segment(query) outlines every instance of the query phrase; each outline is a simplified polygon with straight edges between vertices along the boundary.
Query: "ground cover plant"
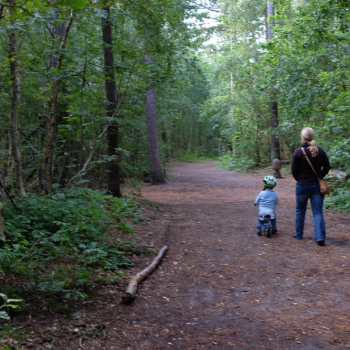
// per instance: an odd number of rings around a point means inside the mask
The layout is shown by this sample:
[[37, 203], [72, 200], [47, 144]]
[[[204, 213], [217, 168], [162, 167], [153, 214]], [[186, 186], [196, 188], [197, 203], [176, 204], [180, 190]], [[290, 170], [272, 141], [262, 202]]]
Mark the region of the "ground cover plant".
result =
[[116, 230], [129, 234], [133, 233], [131, 226], [125, 223], [125, 219], [130, 218], [134, 223], [144, 219], [140, 213], [141, 209], [138, 203], [126, 197], [117, 198], [99, 191], [81, 188], [71, 190], [61, 189], [47, 195], [28, 194], [28, 196], [17, 200], [14, 207], [9, 200], [4, 207], [4, 215], [6, 219], [7, 239], [0, 248], [0, 272], [5, 273], [8, 280], [12, 278], [18, 280], [18, 285], [24, 284], [27, 290], [31, 290], [45, 295], [64, 294], [66, 298], [72, 297], [79, 298], [88, 296], [83, 291], [85, 285], [93, 283], [97, 271], [111, 271], [110, 282], [116, 283], [122, 273], [120, 268], [130, 266], [131, 262], [126, 252], [118, 249], [122, 244], [107, 233]]

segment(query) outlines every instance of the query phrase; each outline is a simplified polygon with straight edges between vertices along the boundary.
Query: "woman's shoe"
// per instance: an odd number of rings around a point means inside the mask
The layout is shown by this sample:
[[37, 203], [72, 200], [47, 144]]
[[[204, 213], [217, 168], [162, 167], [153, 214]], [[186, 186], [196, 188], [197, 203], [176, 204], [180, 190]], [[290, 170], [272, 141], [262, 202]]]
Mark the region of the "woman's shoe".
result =
[[320, 246], [324, 246], [325, 244], [326, 243], [322, 240], [318, 241], [317, 240], [317, 244]]

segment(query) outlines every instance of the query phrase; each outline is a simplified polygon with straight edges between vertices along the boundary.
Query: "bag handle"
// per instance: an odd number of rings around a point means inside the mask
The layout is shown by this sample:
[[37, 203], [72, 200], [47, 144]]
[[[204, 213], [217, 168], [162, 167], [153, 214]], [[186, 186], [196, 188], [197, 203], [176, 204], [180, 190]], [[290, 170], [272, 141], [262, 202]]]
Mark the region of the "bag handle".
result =
[[319, 180], [320, 180], [315, 170], [308, 157], [304, 149], [305, 148], [301, 148], [302, 151], [304, 155], [308, 162], [315, 174], [318, 179]]

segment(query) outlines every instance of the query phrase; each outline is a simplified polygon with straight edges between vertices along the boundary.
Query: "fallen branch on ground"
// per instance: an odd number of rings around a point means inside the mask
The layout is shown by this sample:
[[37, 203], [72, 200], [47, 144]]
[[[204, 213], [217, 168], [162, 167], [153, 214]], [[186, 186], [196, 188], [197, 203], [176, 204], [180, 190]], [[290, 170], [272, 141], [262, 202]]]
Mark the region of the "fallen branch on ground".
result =
[[140, 283], [155, 270], [156, 267], [159, 263], [165, 254], [169, 247], [165, 246], [159, 251], [159, 252], [157, 256], [149, 266], [134, 276], [129, 283], [128, 287], [122, 298], [123, 303], [128, 304], [130, 304], [135, 298], [136, 293], [139, 283]]

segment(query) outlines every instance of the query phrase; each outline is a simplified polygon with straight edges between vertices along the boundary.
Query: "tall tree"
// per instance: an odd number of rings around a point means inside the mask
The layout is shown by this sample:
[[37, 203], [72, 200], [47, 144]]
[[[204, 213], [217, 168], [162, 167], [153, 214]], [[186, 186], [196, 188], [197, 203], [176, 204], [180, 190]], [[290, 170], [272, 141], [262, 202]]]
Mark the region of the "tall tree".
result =
[[[159, 153], [158, 140], [158, 131], [156, 113], [156, 93], [154, 88], [152, 88], [147, 91], [146, 96], [146, 112], [147, 128], [148, 136], [149, 152], [150, 164], [152, 179], [152, 184], [164, 184], [165, 182], [162, 171]], [[152, 55], [145, 55], [145, 59], [148, 65], [155, 63]]]
[[[52, 166], [54, 146], [54, 140], [56, 123], [56, 119], [55, 115], [62, 78], [57, 76], [54, 86], [51, 99], [49, 105], [50, 109], [49, 116], [47, 132], [45, 147], [45, 152], [39, 172], [39, 177], [41, 188], [47, 192], [51, 192], [52, 180]], [[63, 34], [59, 49], [59, 53], [57, 59], [57, 71], [61, 74], [62, 65], [64, 54], [69, 32], [73, 21], [73, 10], [71, 10], [70, 16], [65, 28]]]
[[110, 20], [110, 9], [109, 4], [106, 4], [104, 8], [106, 15], [102, 17], [102, 34], [103, 40], [104, 62], [105, 84], [105, 89], [107, 104], [107, 117], [111, 120], [107, 130], [108, 150], [108, 156], [113, 157], [113, 158], [108, 164], [107, 171], [108, 169], [108, 189], [112, 194], [113, 196], [120, 197], [122, 196], [120, 189], [120, 180], [121, 174], [119, 162], [120, 162], [118, 149], [119, 147], [119, 129], [118, 124], [115, 120], [118, 106], [117, 95], [117, 89], [115, 80], [114, 67], [113, 42], [111, 21]]
[[[17, 36], [16, 23], [14, 18], [14, 14], [10, 9], [9, 47], [9, 59], [11, 79], [11, 101], [10, 126], [12, 153], [15, 163], [16, 188], [21, 196], [25, 196], [26, 194], [23, 181], [23, 175], [22, 158], [19, 146], [18, 123], [18, 114], [22, 96], [22, 76], [17, 49]], [[12, 0], [8, 0], [8, 6], [14, 6], [15, 2]]]
[[[271, 154], [271, 160], [276, 159], [280, 159], [280, 146], [278, 138], [276, 134], [276, 129], [278, 126], [278, 104], [276, 101], [275, 93], [274, 89], [271, 89], [270, 104], [270, 118], [271, 134], [270, 138]], [[267, 0], [267, 17], [268, 21], [266, 27], [266, 39], [270, 41], [273, 37], [272, 26], [274, 25], [274, 21], [269, 17], [274, 15], [274, 8], [271, 2]]]

